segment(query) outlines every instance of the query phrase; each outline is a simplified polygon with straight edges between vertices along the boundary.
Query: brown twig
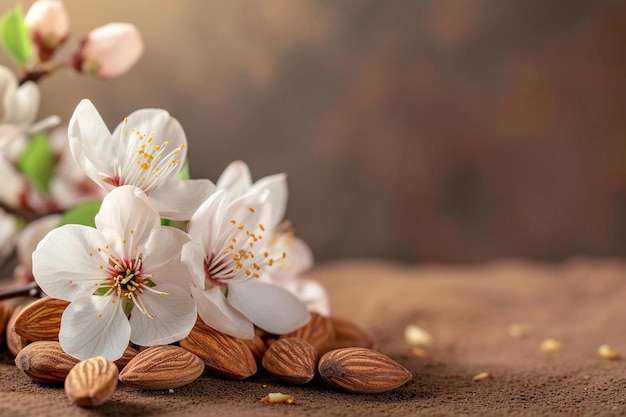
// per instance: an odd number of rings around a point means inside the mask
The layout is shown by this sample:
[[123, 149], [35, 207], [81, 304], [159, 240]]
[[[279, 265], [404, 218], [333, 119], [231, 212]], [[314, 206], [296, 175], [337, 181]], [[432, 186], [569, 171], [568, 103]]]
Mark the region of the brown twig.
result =
[[25, 296], [33, 296], [37, 297], [41, 296], [41, 290], [37, 284], [34, 280], [33, 282], [20, 286], [0, 289], [0, 300], [4, 300], [12, 298], [20, 297]]

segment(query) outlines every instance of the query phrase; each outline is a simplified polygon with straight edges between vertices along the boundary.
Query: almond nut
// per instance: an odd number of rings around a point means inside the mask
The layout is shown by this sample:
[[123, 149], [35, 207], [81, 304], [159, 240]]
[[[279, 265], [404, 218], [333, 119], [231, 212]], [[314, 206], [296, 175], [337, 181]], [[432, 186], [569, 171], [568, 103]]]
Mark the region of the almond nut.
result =
[[238, 339], [248, 347], [254, 358], [257, 364], [260, 365], [262, 361], [264, 355], [268, 348], [268, 347], [264, 340], [260, 336], [256, 335], [253, 339]]
[[355, 324], [345, 319], [330, 316], [330, 320], [335, 331], [334, 349], [350, 347], [356, 347], [373, 348], [374, 342], [367, 332]]
[[271, 345], [263, 357], [262, 364], [263, 368], [275, 376], [284, 381], [296, 384], [303, 384], [312, 380], [315, 375], [317, 357], [317, 353], [315, 349], [310, 343], [303, 339], [295, 338], [282, 338]]
[[30, 304], [23, 309], [15, 321], [15, 331], [21, 336], [30, 341], [51, 340], [58, 341], [58, 337], [62, 315], [69, 302], [64, 300], [48, 297], [44, 297]]
[[72, 368], [66, 377], [64, 386], [67, 396], [72, 402], [78, 405], [88, 407], [95, 407], [105, 402], [113, 393], [117, 385], [118, 373], [117, 366], [109, 360], [101, 356], [100, 356], [81, 361]]
[[199, 377], [204, 372], [204, 364], [201, 359], [192, 353], [180, 347], [169, 345], [161, 345], [147, 348], [139, 353], [132, 359], [128, 363], [119, 374], [119, 380], [125, 384], [132, 387], [153, 390], [161, 390], [177, 388], [189, 384]]
[[315, 348], [319, 355], [321, 355], [332, 349], [335, 339], [335, 333], [331, 320], [315, 312], [312, 312], [308, 323], [302, 327], [292, 332], [280, 336], [280, 338], [298, 338], [306, 340]]
[[15, 361], [17, 367], [32, 379], [38, 382], [50, 384], [58, 384], [63, 383], [70, 370], [80, 361], [64, 352], [59, 343], [54, 341], [36, 341], [24, 347], [17, 355]]
[[290, 395], [279, 393], [270, 393], [261, 399], [260, 402], [266, 404], [290, 404], [294, 402], [294, 397]]
[[188, 336], [179, 342], [180, 346], [198, 356], [205, 364], [207, 373], [213, 375], [235, 380], [242, 380], [256, 373], [257, 369], [256, 361], [249, 348], [241, 340], [222, 333], [209, 327], [199, 319], [196, 324]]
[[14, 357], [29, 343], [26, 339], [16, 333], [14, 324], [25, 305], [17, 305], [14, 309], [6, 328], [6, 342], [10, 352]]
[[371, 349], [354, 347], [356, 348], [345, 348], [331, 351], [322, 356], [318, 365], [318, 370], [323, 380], [330, 385], [348, 392], [360, 394], [374, 394], [392, 390], [403, 385], [412, 378], [411, 372], [384, 354]]
[[4, 302], [0, 302], [0, 345], [4, 343], [6, 336], [6, 331], [8, 323], [10, 320], [14, 310], [14, 308], [11, 304]]
[[127, 365], [129, 361], [133, 359], [139, 352], [140, 351], [136, 349], [129, 345], [125, 350], [122, 356], [114, 362], [120, 372], [121, 372], [123, 368]]

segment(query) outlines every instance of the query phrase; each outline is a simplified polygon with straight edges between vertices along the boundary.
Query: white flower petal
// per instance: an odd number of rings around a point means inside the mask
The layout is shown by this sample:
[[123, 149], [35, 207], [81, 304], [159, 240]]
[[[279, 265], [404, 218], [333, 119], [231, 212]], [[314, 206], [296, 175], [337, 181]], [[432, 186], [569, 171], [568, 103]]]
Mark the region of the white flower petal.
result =
[[266, 226], [270, 231], [277, 227], [282, 220], [285, 214], [288, 196], [288, 191], [286, 178], [286, 174], [277, 174], [265, 177], [257, 181], [251, 188], [249, 192], [254, 193], [260, 192], [263, 190], [268, 190], [268, 202], [271, 207], [271, 216]]
[[61, 123], [61, 119], [58, 115], [53, 115], [45, 118], [35, 123], [28, 128], [28, 133], [34, 133], [43, 131], [49, 129], [58, 125]]
[[227, 300], [217, 286], [204, 291], [198, 288], [192, 287], [192, 294], [196, 303], [200, 318], [209, 326], [219, 331], [232, 336], [244, 339], [250, 339], [254, 337], [254, 328], [250, 320], [228, 304]]
[[108, 257], [103, 252], [97, 250], [104, 247], [108, 243], [103, 234], [97, 230], [86, 226], [71, 224], [53, 230], [40, 242], [33, 254], [33, 274], [37, 283], [45, 293], [53, 297], [65, 300], [72, 301], [84, 295], [92, 294], [97, 288], [97, 284], [107, 278]]
[[279, 254], [286, 253], [286, 257], [279, 262], [272, 268], [267, 271], [277, 280], [290, 279], [312, 268], [314, 263], [312, 250], [302, 239], [287, 235], [275, 237], [271, 246], [270, 251], [274, 254]]
[[234, 161], [224, 170], [218, 179], [216, 185], [218, 190], [227, 190], [229, 196], [229, 200], [231, 201], [246, 193], [252, 185], [251, 176], [248, 166], [242, 161]]
[[116, 252], [130, 258], [130, 253], [137, 245], [147, 241], [152, 230], [160, 225], [160, 218], [143, 191], [136, 187], [128, 185], [115, 188], [104, 199], [99, 212], [94, 219], [97, 228], [111, 238], [111, 244], [116, 244]]
[[223, 210], [226, 203], [227, 194], [224, 190], [219, 190], [214, 193], [201, 204], [191, 218], [188, 227], [188, 231], [193, 241], [199, 243], [209, 254], [209, 249], [214, 246], [214, 242], [221, 233], [221, 228], [223, 224]]
[[159, 291], [167, 294], [159, 294], [146, 289], [137, 299], [142, 303], [149, 315], [143, 314], [136, 304], [131, 312], [130, 323], [132, 329], [130, 340], [141, 346], [149, 346], [173, 343], [186, 337], [194, 326], [197, 316], [196, 306], [189, 293], [175, 285], [157, 285], [151, 290]]
[[[12, 207], [19, 207], [21, 203], [21, 197], [26, 192], [27, 186], [25, 177], [18, 172], [13, 164], [7, 160], [0, 151], [0, 178], [2, 178], [2, 185], [0, 188], [0, 201]], [[1, 128], [0, 130], [0, 136], [1, 134]]]
[[90, 178], [103, 187], [111, 189], [111, 185], [103, 181], [106, 178], [112, 178], [116, 173], [114, 168], [118, 158], [118, 141], [113, 139], [105, 123], [91, 101], [83, 99], [76, 108], [70, 120], [68, 129], [69, 143], [72, 154], [77, 163]]
[[178, 229], [171, 227], [160, 227], [153, 230], [143, 250], [143, 270], [147, 273], [153, 275], [152, 280], [160, 285], [167, 283], [174, 284], [186, 288], [191, 284], [191, 278], [188, 268], [181, 260], [181, 251], [183, 246], [190, 241], [190, 237], [184, 232]]
[[[133, 154], [138, 150], [133, 147], [128, 147], [134, 142], [125, 138], [125, 131], [130, 136], [133, 132], [139, 132], [147, 136], [151, 135], [153, 139], [152, 145], [159, 145], [163, 146], [164, 142], [168, 142], [167, 149], [174, 149], [184, 144], [178, 155], [178, 159], [186, 160], [186, 149], [187, 141], [185, 133], [180, 123], [165, 110], [159, 109], [140, 109], [132, 113], [122, 122], [115, 129], [112, 136], [120, 141], [120, 155]], [[177, 174], [180, 170], [180, 168], [174, 172]]]
[[278, 286], [253, 280], [246, 282], [230, 285], [227, 298], [231, 305], [241, 312], [257, 326], [262, 329], [275, 334], [285, 334], [297, 329], [307, 323], [310, 317], [308, 310], [293, 294]]
[[199, 242], [191, 241], [183, 245], [181, 255], [181, 260], [187, 267], [192, 281], [194, 285], [202, 289], [205, 289], [205, 274], [204, 265], [205, 255], [203, 247]]
[[112, 361], [119, 359], [128, 345], [131, 332], [130, 326], [120, 304], [120, 299], [116, 297], [90, 295], [82, 297], [74, 301], [67, 307], [62, 316], [59, 340], [63, 349], [69, 354], [82, 360], [97, 356], [103, 356]]
[[32, 269], [32, 254], [41, 240], [52, 230], [58, 225], [62, 215], [54, 214], [56, 215], [48, 215], [31, 222], [25, 226], [19, 234], [17, 240], [17, 255], [19, 263], [26, 266], [29, 270]]
[[260, 190], [259, 192], [249, 193], [231, 202], [227, 209], [227, 213], [228, 217], [223, 218], [223, 223], [228, 224], [232, 218], [237, 221], [238, 226], [244, 226], [246, 230], [259, 234], [263, 234], [272, 230], [267, 225], [271, 217], [271, 207], [267, 202], [268, 194], [267, 190]]
[[215, 190], [215, 186], [211, 181], [202, 179], [194, 180], [185, 180], [171, 179], [161, 184], [150, 193], [150, 197], [152, 202], [162, 217], [173, 220], [189, 220], [198, 208]]
[[294, 294], [305, 304], [309, 311], [316, 312], [324, 316], [329, 316], [330, 312], [329, 301], [327, 293], [324, 287], [319, 282], [308, 279], [298, 279], [295, 288]]
[[22, 125], [26, 127], [32, 124], [36, 117], [39, 107], [40, 94], [39, 89], [36, 83], [30, 81], [23, 84], [17, 89], [13, 98], [13, 102], [5, 115], [4, 123], [13, 123]]

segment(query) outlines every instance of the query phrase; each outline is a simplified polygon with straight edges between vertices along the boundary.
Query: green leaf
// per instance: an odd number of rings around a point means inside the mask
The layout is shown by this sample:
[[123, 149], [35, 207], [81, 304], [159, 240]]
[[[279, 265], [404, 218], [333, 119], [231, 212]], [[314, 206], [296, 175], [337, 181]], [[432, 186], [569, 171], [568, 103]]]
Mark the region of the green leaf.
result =
[[160, 221], [162, 226], [171, 226], [172, 222], [170, 219], [165, 218], [161, 218]]
[[0, 20], [0, 41], [10, 56], [18, 62], [23, 67], [26, 65], [33, 51], [33, 46], [29, 36], [28, 30], [24, 22], [24, 16], [22, 10], [21, 5], [17, 5], [15, 9], [4, 14]]
[[80, 204], [65, 212], [60, 221], [58, 226], [69, 224], [78, 224], [95, 227], [95, 215], [99, 212], [102, 202], [99, 200], [92, 200]]
[[190, 179], [189, 164], [188, 160], [186, 160], [178, 175], [179, 179], [186, 180]]
[[111, 287], [101, 287], [97, 289], [96, 289], [93, 294], [102, 296], [108, 293], [111, 289]]
[[32, 138], [28, 146], [21, 156], [18, 163], [19, 168], [36, 188], [40, 191], [46, 193], [49, 191], [49, 183], [56, 166], [56, 160], [49, 143], [47, 136], [43, 133], [37, 133]]

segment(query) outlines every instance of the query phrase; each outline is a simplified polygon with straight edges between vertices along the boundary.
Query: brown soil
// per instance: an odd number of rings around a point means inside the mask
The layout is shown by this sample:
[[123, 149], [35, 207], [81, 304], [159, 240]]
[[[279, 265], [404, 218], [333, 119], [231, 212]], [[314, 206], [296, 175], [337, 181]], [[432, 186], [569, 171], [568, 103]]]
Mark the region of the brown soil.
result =
[[[414, 374], [413, 381], [394, 391], [377, 395], [350, 395], [330, 389], [317, 379], [303, 387], [280, 383], [265, 375], [258, 375], [240, 383], [205, 376], [191, 384], [173, 391], [144, 392], [120, 386], [109, 402], [94, 410], [84, 409], [71, 405], [62, 388], [43, 386], [33, 382], [14, 367], [8, 353], [2, 354], [0, 368], [0, 416], [271, 416], [355, 416], [533, 415], [626, 415], [626, 370], [623, 360], [611, 361], [598, 357], [597, 348], [606, 343], [626, 354], [626, 262], [579, 259], [560, 264], [547, 264], [505, 261], [469, 267], [425, 266], [417, 267], [370, 261], [347, 261], [321, 265], [311, 274], [329, 289], [334, 313], [357, 322], [372, 334], [380, 350], [397, 360]], [[415, 323], [432, 334], [435, 342], [425, 348], [431, 357], [413, 356], [404, 339], [404, 327]], [[269, 392], [282, 392], [295, 396], [295, 403], [288, 405], [264, 405], [259, 400]], [[508, 325], [527, 322], [533, 329], [524, 339], [516, 339], [507, 334]], [[547, 337], [561, 341], [563, 350], [545, 354], [538, 347]], [[490, 372], [494, 378], [474, 383], [472, 377], [481, 372]]]

